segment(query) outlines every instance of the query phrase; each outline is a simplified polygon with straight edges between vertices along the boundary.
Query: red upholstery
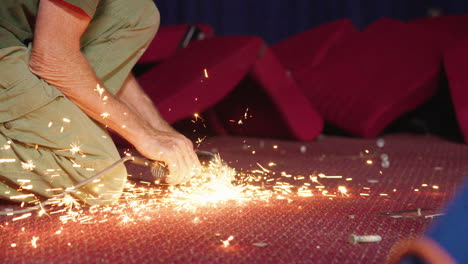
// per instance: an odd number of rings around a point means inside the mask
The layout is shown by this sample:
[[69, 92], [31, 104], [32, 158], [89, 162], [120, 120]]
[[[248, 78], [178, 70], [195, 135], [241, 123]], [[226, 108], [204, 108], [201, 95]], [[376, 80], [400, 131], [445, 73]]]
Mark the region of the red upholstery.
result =
[[327, 121], [355, 135], [366, 137], [373, 137], [378, 135], [386, 126], [400, 115], [415, 108], [434, 95], [437, 87], [437, 81], [439, 76], [441, 55], [429, 32], [420, 27], [389, 19], [381, 19], [370, 26], [362, 32], [356, 33], [349, 37], [345, 43], [332, 49], [324, 62], [317, 67], [310, 68], [296, 76], [297, 83], [303, 90], [311, 103]]
[[[180, 46], [181, 43], [190, 26], [189, 24], [181, 24], [179, 25], [175, 25], [161, 26], [159, 29], [157, 34], [145, 52], [140, 59], [138, 63], [152, 63], [161, 61], [175, 54]], [[204, 39], [210, 38], [214, 36], [214, 32], [211, 26], [207, 25], [196, 25], [204, 34]]]
[[[171, 123], [193, 115], [196, 112], [200, 112], [217, 103], [232, 90], [245, 75], [257, 57], [263, 44], [262, 40], [256, 37], [242, 36], [243, 37], [230, 36], [228, 37], [217, 37], [210, 39], [191, 42], [187, 48], [183, 49], [167, 60], [138, 77], [138, 80], [143, 88], [153, 100], [164, 118]], [[208, 78], [205, 77], [205, 68], [208, 74]]]
[[197, 24], [198, 29], [200, 29], [203, 34], [203, 39], [206, 39], [211, 38], [215, 36], [215, 33], [213, 27], [209, 25], [205, 24]]
[[[321, 132], [323, 125], [322, 119], [314, 108], [310, 104], [304, 94], [297, 86], [293, 78], [286, 71], [270, 48], [265, 47], [263, 54], [255, 63], [250, 71], [249, 78], [231, 94], [217, 106], [216, 110], [220, 117], [219, 120], [224, 121], [227, 130], [230, 134], [246, 136], [286, 138], [307, 141], [315, 139]], [[242, 124], [238, 124], [238, 120], [242, 120]]]
[[274, 52], [285, 67], [294, 74], [299, 74], [306, 69], [309, 69], [318, 65], [325, 59], [330, 49], [334, 46], [343, 42], [347, 38], [358, 31], [358, 30], [349, 19], [341, 19], [312, 29], [291, 37], [276, 44], [271, 47]]
[[464, 141], [468, 144], [468, 91], [467, 87], [468, 83], [468, 38], [447, 51], [444, 55], [444, 65], [449, 82], [449, 86], [459, 126], [464, 137]]
[[422, 18], [411, 21], [411, 24], [413, 24], [425, 27], [427, 29], [432, 31], [437, 40], [437, 42], [440, 46], [444, 50], [454, 45], [458, 42], [464, 39], [468, 39], [467, 27], [468, 29], [468, 15], [452, 15], [437, 17], [430, 17]]

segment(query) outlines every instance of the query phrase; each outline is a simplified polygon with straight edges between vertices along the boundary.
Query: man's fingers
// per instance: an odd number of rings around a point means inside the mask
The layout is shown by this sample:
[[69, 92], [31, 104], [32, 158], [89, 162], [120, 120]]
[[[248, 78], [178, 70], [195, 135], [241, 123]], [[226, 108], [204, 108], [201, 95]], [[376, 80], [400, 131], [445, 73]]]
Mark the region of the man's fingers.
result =
[[193, 143], [183, 135], [179, 134], [167, 134], [160, 138], [158, 144], [148, 145], [155, 150], [151, 150], [150, 154], [144, 156], [150, 156], [150, 158], [164, 161], [168, 167], [169, 174], [166, 178], [166, 183], [171, 184], [177, 184], [184, 183], [190, 180], [193, 175], [200, 172], [201, 166], [197, 156], [193, 149]]
[[190, 171], [191, 163], [190, 159], [188, 158], [189, 154], [187, 153], [186, 148], [182, 145], [178, 144], [178, 145], [173, 146], [172, 158], [172, 162], [169, 166], [170, 175], [167, 179], [167, 183], [172, 184], [178, 184], [186, 182], [190, 179], [191, 175]]
[[177, 150], [178, 165], [180, 166], [177, 171], [178, 175], [174, 173], [173, 178], [170, 182], [175, 182], [175, 184], [185, 183], [189, 181], [194, 174], [194, 173], [199, 171], [201, 166], [199, 162], [198, 158], [194, 151], [192, 142], [182, 135], [181, 137], [177, 138], [177, 144], [174, 149], [178, 149]]
[[201, 165], [197, 155], [196, 154], [193, 148], [193, 144], [189, 139], [185, 138], [186, 155], [185, 157], [187, 158], [188, 162], [188, 173], [189, 173], [188, 177], [183, 180], [188, 181], [193, 177], [193, 176], [201, 172]]

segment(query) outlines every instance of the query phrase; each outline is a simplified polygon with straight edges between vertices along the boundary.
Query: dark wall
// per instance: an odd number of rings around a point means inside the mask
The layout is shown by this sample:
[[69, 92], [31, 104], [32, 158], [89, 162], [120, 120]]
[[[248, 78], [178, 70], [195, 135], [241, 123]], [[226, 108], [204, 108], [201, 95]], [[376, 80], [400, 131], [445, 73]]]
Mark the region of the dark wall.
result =
[[233, 34], [249, 34], [263, 37], [267, 42], [271, 44], [297, 33], [318, 25], [344, 17], [350, 18], [358, 27], [362, 28], [378, 18], [386, 16], [406, 21], [415, 18], [428, 15], [429, 9], [442, 9], [444, 14], [453, 14], [468, 13], [468, 0], [463, 0], [154, 0], [159, 8], [162, 19], [162, 24], [195, 23], [206, 23], [212, 25], [218, 35]]

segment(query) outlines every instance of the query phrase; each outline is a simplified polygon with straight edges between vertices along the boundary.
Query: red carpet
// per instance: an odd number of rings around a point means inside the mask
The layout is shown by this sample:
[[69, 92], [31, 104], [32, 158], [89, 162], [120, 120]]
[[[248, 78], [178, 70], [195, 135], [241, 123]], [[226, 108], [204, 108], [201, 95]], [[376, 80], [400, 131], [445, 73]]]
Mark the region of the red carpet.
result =
[[[219, 151], [224, 159], [241, 172], [261, 169], [257, 163], [277, 173], [269, 177], [288, 179], [294, 185], [301, 186], [305, 181], [280, 176], [280, 172], [284, 171], [295, 176], [323, 173], [327, 175], [342, 176], [341, 179], [317, 178], [332, 195], [340, 184], [346, 186], [350, 196], [325, 197], [319, 191], [312, 182], [313, 197], [286, 196], [284, 200], [272, 199], [268, 202], [250, 201], [245, 205], [226, 204], [213, 208], [200, 208], [195, 212], [176, 211], [170, 207], [159, 209], [124, 225], [121, 216], [108, 216], [106, 222], [98, 223], [99, 218], [86, 222], [71, 222], [64, 224], [56, 216], [33, 217], [13, 222], [11, 217], [0, 217], [0, 262], [5, 263], [251, 263], [383, 263], [393, 244], [398, 240], [419, 235], [434, 221], [424, 216], [438, 211], [452, 195], [468, 170], [468, 146], [428, 136], [394, 135], [384, 137], [385, 143], [382, 148], [377, 147], [375, 139], [361, 139], [329, 137], [317, 142], [306, 143], [247, 138], [224, 137], [209, 139], [202, 143], [202, 149]], [[350, 234], [364, 235], [373, 234], [382, 236], [382, 242], [352, 245], [346, 241]], [[384, 213], [409, 210], [403, 218], [391, 218]], [[380, 154], [387, 153], [390, 167], [382, 169]], [[143, 172], [141, 168], [131, 167], [130, 172], [135, 175]], [[229, 246], [224, 247], [221, 240], [226, 240], [233, 235]], [[416, 213], [417, 208], [421, 208], [422, 217]], [[269, 167], [268, 162], [275, 162], [277, 166]], [[2, 203], [0, 207], [7, 208], [8, 204]], [[366, 160], [372, 160], [374, 164], [367, 164]], [[34, 244], [33, 237], [38, 238]]]

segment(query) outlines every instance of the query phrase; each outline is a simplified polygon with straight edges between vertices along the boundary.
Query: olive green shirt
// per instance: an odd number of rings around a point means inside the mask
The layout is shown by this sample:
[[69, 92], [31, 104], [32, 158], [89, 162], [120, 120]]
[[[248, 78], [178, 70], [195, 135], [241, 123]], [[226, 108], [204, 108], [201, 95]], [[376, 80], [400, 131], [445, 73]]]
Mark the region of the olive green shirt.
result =
[[[0, 49], [2, 48], [14, 46], [25, 46], [32, 41], [35, 26], [35, 22], [38, 10], [39, 0], [0, 0]], [[97, 7], [99, 0], [62, 0], [79, 8], [85, 12], [89, 17], [93, 17]]]

